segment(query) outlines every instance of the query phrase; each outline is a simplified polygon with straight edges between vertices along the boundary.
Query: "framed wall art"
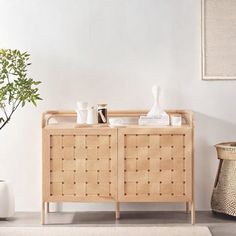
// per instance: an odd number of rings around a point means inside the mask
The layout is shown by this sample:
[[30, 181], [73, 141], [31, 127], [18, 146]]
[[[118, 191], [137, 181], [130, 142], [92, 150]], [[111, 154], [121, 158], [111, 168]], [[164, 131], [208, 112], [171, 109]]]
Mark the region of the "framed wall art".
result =
[[202, 0], [202, 56], [202, 80], [236, 80], [236, 0]]

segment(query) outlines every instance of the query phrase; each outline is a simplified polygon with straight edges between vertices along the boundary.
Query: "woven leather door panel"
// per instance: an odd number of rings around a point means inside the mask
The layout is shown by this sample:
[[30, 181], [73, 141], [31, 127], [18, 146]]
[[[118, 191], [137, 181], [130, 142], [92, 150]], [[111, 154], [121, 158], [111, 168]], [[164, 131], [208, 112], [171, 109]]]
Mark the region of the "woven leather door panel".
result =
[[117, 199], [117, 131], [114, 129], [85, 129], [87, 128], [76, 131], [65, 132], [58, 130], [54, 131], [52, 130], [47, 132], [49, 146], [45, 148], [48, 149], [48, 154], [45, 161], [49, 167], [46, 171], [44, 181], [49, 183], [45, 193], [49, 201], [79, 201], [111, 201]]
[[147, 128], [139, 129], [132, 128], [128, 129], [119, 129], [118, 137], [119, 141], [118, 146], [118, 187], [118, 197], [119, 201], [151, 201], [171, 201], [175, 202], [191, 200], [192, 194], [192, 136], [191, 129], [167, 129]]

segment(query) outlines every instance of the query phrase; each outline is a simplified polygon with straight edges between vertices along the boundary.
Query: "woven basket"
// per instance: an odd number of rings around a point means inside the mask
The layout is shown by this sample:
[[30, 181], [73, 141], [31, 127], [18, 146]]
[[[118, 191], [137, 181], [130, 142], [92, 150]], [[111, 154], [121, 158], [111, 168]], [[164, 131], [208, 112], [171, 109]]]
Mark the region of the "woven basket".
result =
[[219, 166], [211, 201], [211, 206], [213, 211], [222, 213], [227, 214], [232, 216], [236, 216], [236, 142], [230, 142], [228, 143], [223, 143], [215, 145], [217, 151], [218, 157], [220, 160]]

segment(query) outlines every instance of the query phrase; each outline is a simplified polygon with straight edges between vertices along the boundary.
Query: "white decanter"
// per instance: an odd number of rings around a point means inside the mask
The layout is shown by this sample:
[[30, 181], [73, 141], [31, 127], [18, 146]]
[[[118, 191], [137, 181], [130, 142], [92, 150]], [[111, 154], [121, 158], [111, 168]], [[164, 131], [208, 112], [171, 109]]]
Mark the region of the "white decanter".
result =
[[156, 85], [155, 84], [152, 88], [152, 92], [154, 100], [153, 106], [152, 107], [150, 111], [148, 112], [147, 117], [157, 118], [161, 118], [161, 114], [162, 116], [163, 110], [161, 109], [160, 102], [160, 87], [159, 87]]
[[148, 112], [146, 116], [141, 116], [139, 120], [139, 125], [169, 125], [169, 115], [161, 108], [160, 101], [160, 96], [161, 88], [156, 85], [155, 84], [152, 88], [152, 93], [154, 98], [154, 102], [152, 107], [150, 111]]

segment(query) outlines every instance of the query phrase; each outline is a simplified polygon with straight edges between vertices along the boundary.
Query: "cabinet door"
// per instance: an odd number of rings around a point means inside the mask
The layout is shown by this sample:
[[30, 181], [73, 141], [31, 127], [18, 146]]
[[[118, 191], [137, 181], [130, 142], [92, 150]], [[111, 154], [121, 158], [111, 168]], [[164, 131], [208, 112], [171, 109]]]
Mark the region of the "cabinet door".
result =
[[173, 128], [163, 129], [165, 128], [144, 128], [140, 129], [131, 128], [127, 129], [119, 129], [118, 134], [118, 201], [139, 201], [143, 202], [148, 201], [171, 201], [175, 202], [182, 201], [191, 201], [192, 197], [192, 133], [191, 129]]
[[116, 129], [105, 128], [95, 129], [90, 129], [84, 128], [82, 129], [60, 130], [44, 130], [43, 138], [44, 142], [43, 183], [44, 193], [44, 199], [47, 201], [111, 201], [116, 200], [117, 196], [117, 133]]

